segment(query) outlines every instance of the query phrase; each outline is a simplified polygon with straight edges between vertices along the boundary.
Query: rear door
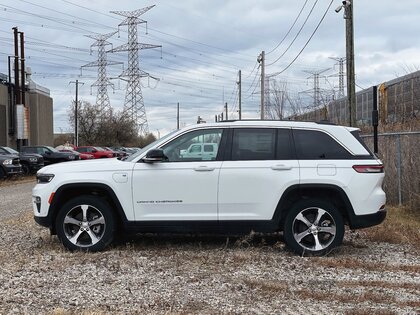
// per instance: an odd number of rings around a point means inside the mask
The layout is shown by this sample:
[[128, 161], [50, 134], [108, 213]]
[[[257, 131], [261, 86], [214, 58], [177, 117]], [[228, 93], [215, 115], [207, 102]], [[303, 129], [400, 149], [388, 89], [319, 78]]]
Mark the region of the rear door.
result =
[[235, 128], [231, 134], [230, 149], [221, 169], [219, 183], [219, 203], [218, 216], [219, 220], [270, 220], [283, 193], [288, 187], [299, 183], [299, 166], [294, 154], [291, 139], [291, 129], [263, 128]]

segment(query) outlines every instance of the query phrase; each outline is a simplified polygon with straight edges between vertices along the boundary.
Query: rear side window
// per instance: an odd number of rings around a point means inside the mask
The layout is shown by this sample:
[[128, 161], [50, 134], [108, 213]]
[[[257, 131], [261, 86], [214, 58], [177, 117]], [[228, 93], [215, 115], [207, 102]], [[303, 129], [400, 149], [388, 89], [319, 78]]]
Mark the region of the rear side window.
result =
[[232, 148], [232, 160], [275, 160], [275, 143], [276, 129], [245, 129], [234, 129]]
[[293, 136], [296, 148], [297, 158], [302, 160], [329, 159], [347, 159], [352, 158], [352, 155], [335, 140], [327, 134], [321, 131], [305, 130], [293, 129]]
[[350, 133], [358, 140], [358, 141], [368, 152], [370, 156], [373, 156], [374, 155], [367, 145], [365, 143], [361, 137], [360, 138], [359, 130], [355, 130]]

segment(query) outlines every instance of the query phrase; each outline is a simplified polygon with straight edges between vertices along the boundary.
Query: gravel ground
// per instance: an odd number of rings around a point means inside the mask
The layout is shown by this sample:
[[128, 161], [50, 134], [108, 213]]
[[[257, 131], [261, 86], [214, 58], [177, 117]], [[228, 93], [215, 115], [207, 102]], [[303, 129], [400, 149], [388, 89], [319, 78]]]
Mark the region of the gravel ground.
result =
[[420, 314], [420, 253], [414, 248], [404, 245], [371, 242], [364, 237], [364, 231], [346, 232], [345, 244], [327, 257], [298, 257], [286, 250], [280, 235], [251, 235], [240, 238], [212, 236], [197, 236], [141, 235], [122, 241], [101, 253], [72, 253], [64, 250], [56, 237], [50, 236], [48, 231], [34, 223], [31, 211], [30, 190], [33, 184], [23, 183], [15, 186], [17, 196], [13, 198], [4, 194], [11, 194], [12, 187], [0, 187], [0, 266], [0, 314], [146, 314], [188, 314], [192, 313], [213, 314]]

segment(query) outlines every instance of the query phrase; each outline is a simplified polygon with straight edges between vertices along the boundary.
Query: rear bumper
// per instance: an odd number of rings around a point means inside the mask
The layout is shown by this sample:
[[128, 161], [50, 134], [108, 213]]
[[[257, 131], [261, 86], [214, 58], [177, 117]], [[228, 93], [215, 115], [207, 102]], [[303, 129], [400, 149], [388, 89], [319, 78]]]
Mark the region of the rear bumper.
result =
[[350, 220], [349, 224], [351, 229], [359, 229], [373, 226], [378, 225], [384, 221], [386, 217], [387, 211], [384, 209], [375, 213], [366, 215], [355, 215], [350, 218]]

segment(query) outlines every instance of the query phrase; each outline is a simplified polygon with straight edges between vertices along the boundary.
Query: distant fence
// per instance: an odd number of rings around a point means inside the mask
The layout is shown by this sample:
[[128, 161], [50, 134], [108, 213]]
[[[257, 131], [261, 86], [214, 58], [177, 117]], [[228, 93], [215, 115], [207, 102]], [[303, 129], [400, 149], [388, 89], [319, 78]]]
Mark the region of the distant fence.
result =
[[[394, 205], [406, 205], [415, 210], [420, 211], [420, 131], [414, 131], [412, 132], [396, 132], [382, 133], [378, 135], [378, 154], [385, 166], [385, 174], [384, 189], [387, 194], [387, 203]], [[373, 135], [362, 135], [367, 145], [373, 150]]]
[[[405, 123], [420, 118], [420, 71], [418, 71], [383, 83], [378, 85], [378, 104], [379, 116], [381, 124], [393, 123]], [[316, 120], [314, 121], [327, 120], [339, 124], [348, 124], [349, 120], [349, 108], [347, 98], [343, 98], [332, 101], [325, 105], [293, 117], [293, 119], [300, 120]], [[368, 88], [356, 93], [356, 119], [357, 125], [361, 127], [371, 125], [371, 118], [373, 106], [373, 97], [372, 88]]]

